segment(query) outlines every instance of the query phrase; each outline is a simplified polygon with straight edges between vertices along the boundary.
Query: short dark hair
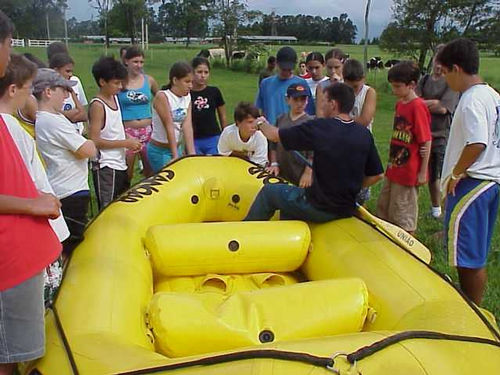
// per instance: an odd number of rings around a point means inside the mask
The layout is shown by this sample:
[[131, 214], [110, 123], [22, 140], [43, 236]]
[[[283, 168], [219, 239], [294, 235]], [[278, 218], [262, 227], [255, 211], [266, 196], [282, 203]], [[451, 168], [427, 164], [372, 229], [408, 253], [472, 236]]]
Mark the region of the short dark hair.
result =
[[58, 53], [64, 53], [68, 54], [68, 50], [66, 45], [61, 42], [57, 41], [50, 44], [49, 44], [46, 50], [48, 60], [50, 61], [52, 57], [53, 56]]
[[9, 63], [4, 77], [0, 78], [0, 97], [3, 97], [8, 87], [13, 84], [18, 87], [22, 87], [27, 81], [34, 78], [36, 74], [37, 70], [37, 66], [22, 55], [15, 54], [11, 54], [11, 58]]
[[417, 64], [413, 61], [402, 61], [398, 63], [391, 68], [388, 73], [388, 81], [392, 83], [393, 82], [398, 82], [403, 83], [407, 85], [413, 82], [417, 83], [420, 77], [420, 70]]
[[363, 66], [358, 60], [352, 59], [347, 59], [343, 66], [343, 76], [344, 80], [351, 81], [359, 81], [365, 77]]
[[200, 65], [206, 65], [210, 71], [210, 63], [208, 59], [204, 57], [199, 56], [192, 59], [191, 64], [192, 68], [195, 69]]
[[327, 61], [332, 58], [333, 58], [340, 60], [343, 64], [348, 57], [349, 59], [349, 55], [343, 52], [341, 49], [337, 48], [334, 48], [325, 53], [325, 61]]
[[[144, 57], [144, 51], [139, 47], [135, 45], [133, 45], [131, 46], [126, 48], [126, 54], [125, 54], [124, 58], [128, 60], [138, 56]], [[121, 51], [120, 54], [121, 56]]]
[[258, 118], [260, 115], [259, 109], [256, 106], [249, 102], [239, 102], [235, 109], [234, 114], [234, 118], [236, 123], [242, 122], [243, 121], [248, 117]]
[[463, 69], [464, 72], [470, 75], [478, 74], [479, 70], [480, 61], [478, 48], [472, 40], [465, 38], [459, 38], [447, 43], [437, 55], [436, 60], [443, 66], [450, 70], [452, 69], [453, 65], [456, 65]]
[[23, 53], [23, 56], [30, 61], [36, 64], [38, 68], [47, 68], [47, 66], [42, 60], [35, 56], [31, 53]]
[[324, 65], [325, 61], [325, 60], [323, 56], [320, 52], [312, 52], [307, 55], [305, 63], [307, 64], [308, 62], [313, 61], [317, 61]]
[[50, 58], [49, 63], [49, 67], [53, 69], [57, 69], [69, 64], [74, 64], [74, 60], [66, 53], [56, 53]]
[[125, 67], [120, 62], [111, 57], [102, 56], [97, 62], [95, 62], [92, 68], [92, 73], [99, 87], [100, 87], [99, 80], [102, 79], [107, 82], [113, 79], [117, 79], [124, 80], [127, 76], [127, 71]]
[[13, 22], [10, 19], [4, 12], [0, 10], [0, 43], [4, 43], [5, 39], [12, 36], [15, 30]]
[[338, 102], [340, 113], [346, 114], [350, 113], [354, 105], [355, 100], [355, 96], [354, 91], [351, 87], [343, 83], [337, 82], [339, 83], [332, 84], [326, 87], [324, 91], [327, 96], [329, 100], [334, 100]]
[[274, 56], [269, 56], [267, 60], [267, 64], [272, 64], [276, 63], [276, 57]]

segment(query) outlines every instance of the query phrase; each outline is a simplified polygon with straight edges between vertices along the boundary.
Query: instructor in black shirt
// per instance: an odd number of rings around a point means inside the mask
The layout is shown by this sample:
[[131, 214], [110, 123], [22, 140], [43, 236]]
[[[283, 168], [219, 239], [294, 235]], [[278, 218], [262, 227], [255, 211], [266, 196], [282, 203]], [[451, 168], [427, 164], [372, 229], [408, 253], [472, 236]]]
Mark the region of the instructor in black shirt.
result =
[[295, 127], [279, 130], [268, 123], [264, 117], [259, 118], [258, 127], [270, 141], [281, 142], [285, 150], [314, 151], [313, 166], [313, 184], [306, 189], [284, 184], [267, 184], [259, 192], [245, 219], [246, 221], [269, 220], [276, 210], [280, 210], [281, 219], [293, 219], [314, 222], [324, 222], [353, 215], [356, 207], [356, 196], [362, 187], [368, 187], [383, 178], [383, 168], [371, 133], [367, 128], [354, 122], [349, 116], [355, 100], [353, 89], [342, 83], [337, 83], [326, 88], [322, 107], [326, 118], [311, 120]]

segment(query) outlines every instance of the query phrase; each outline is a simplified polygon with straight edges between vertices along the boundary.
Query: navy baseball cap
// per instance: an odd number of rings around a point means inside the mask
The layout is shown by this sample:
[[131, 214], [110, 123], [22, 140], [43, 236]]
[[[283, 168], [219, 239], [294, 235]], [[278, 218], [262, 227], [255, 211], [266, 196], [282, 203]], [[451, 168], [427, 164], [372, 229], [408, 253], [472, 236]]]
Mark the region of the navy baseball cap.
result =
[[308, 91], [306, 86], [302, 84], [292, 84], [287, 88], [287, 92], [286, 96], [289, 97], [295, 98], [296, 97], [309, 97], [310, 95]]
[[297, 62], [297, 55], [294, 49], [290, 47], [282, 47], [277, 53], [276, 58], [278, 66], [283, 69], [293, 69], [295, 66]]

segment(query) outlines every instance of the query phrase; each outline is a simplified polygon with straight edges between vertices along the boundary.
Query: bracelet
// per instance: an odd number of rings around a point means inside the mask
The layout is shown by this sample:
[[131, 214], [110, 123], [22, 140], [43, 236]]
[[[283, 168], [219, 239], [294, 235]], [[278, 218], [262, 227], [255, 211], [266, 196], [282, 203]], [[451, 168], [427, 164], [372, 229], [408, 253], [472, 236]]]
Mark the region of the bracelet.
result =
[[279, 167], [279, 163], [277, 162], [271, 162], [270, 166], [273, 167]]
[[261, 130], [261, 126], [263, 123], [263, 121], [259, 120], [259, 122], [258, 120], [256, 124], [257, 130], [261, 131], [259, 130]]
[[462, 173], [458, 175], [455, 175], [452, 171], [451, 176], [451, 180], [455, 180], [454, 181], [458, 180], [462, 178], [464, 174]]

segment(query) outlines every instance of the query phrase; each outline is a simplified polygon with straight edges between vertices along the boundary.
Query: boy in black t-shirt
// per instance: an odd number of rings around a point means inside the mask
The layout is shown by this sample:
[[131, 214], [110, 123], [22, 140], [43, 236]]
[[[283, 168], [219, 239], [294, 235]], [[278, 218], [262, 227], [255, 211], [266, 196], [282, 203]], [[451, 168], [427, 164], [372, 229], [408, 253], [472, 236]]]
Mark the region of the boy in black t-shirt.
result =
[[312, 120], [297, 126], [280, 130], [268, 123], [262, 116], [258, 127], [270, 141], [281, 142], [286, 150], [314, 151], [313, 166], [313, 183], [308, 189], [282, 184], [267, 184], [259, 192], [245, 219], [247, 221], [268, 220], [278, 208], [281, 214], [281, 219], [294, 219], [315, 222], [324, 222], [353, 215], [356, 207], [356, 196], [362, 187], [368, 187], [383, 178], [383, 168], [371, 134], [367, 128], [354, 122], [348, 115], [354, 104], [354, 91], [349, 87], [341, 82], [326, 88], [322, 108], [326, 118]]

